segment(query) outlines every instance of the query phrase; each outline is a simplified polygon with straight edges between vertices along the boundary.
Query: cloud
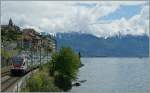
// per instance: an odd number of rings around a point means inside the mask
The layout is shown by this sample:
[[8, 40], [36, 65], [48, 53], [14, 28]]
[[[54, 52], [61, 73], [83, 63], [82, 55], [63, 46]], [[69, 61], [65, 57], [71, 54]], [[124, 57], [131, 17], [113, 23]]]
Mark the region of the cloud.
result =
[[[120, 32], [124, 35], [129, 34], [136, 35], [140, 35], [148, 32], [148, 25], [149, 27], [148, 18], [149, 14], [148, 16], [149, 11], [148, 10], [148, 6], [146, 1], [116, 1], [91, 1], [93, 2], [85, 1], [58, 1], [60, 2], [54, 1], [6, 1], [2, 1], [1, 22], [3, 24], [7, 24], [10, 17], [11, 18], [13, 19], [15, 24], [22, 27], [23, 28], [29, 27], [34, 28], [38, 31], [40, 32], [44, 31], [50, 33], [65, 32], [78, 31], [76, 32], [89, 33], [100, 37], [102, 36], [106, 37], [114, 35], [116, 35]], [[134, 16], [127, 20], [127, 19], [123, 18], [109, 22], [105, 20], [98, 20], [102, 17], [111, 13], [115, 12], [122, 5], [138, 5], [143, 6], [143, 8], [140, 13], [140, 14]]]
[[94, 29], [91, 30], [96, 32], [94, 33], [98, 33], [98, 36], [102, 36], [107, 37], [115, 35], [120, 35], [118, 34], [127, 35], [129, 34], [134, 35], [140, 35], [147, 34], [148, 36], [149, 32], [149, 21], [148, 6], [143, 6], [142, 10], [141, 10], [140, 14], [134, 16], [127, 20], [128, 19], [122, 18], [119, 20], [115, 20], [111, 22], [107, 23], [92, 25], [95, 27], [92, 27], [96, 29], [92, 30]]

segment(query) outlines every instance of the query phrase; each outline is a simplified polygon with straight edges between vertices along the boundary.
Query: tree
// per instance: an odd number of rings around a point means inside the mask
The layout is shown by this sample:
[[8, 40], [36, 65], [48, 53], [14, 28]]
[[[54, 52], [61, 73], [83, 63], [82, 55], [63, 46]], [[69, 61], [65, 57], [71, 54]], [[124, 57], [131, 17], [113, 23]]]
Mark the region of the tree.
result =
[[6, 28], [2, 27], [1, 30], [2, 42], [7, 41], [15, 41], [22, 38], [22, 32], [20, 30], [18, 31], [14, 28], [16, 27], [8, 27]]
[[70, 90], [72, 86], [72, 83], [71, 82], [76, 79], [78, 70], [79, 69], [80, 61], [78, 54], [74, 53], [74, 52], [71, 48], [67, 47], [68, 48], [62, 47], [58, 53], [54, 53], [52, 56], [51, 64], [51, 68], [50, 70], [53, 76], [54, 73], [55, 79], [55, 85], [59, 87], [61, 89], [65, 91]]
[[76, 79], [77, 74], [80, 62], [79, 56], [73, 52], [74, 51], [70, 48], [66, 48], [64, 47], [62, 48], [61, 48], [57, 58], [56, 63], [55, 69], [58, 73], [67, 77], [71, 79], [72, 80]]
[[48, 46], [47, 51], [52, 52], [53, 51], [52, 47]]
[[49, 71], [51, 72], [49, 72], [52, 77], [54, 75], [55, 67], [56, 62], [58, 57], [58, 53], [56, 52], [55, 51], [52, 55], [52, 59], [50, 63], [50, 70]]

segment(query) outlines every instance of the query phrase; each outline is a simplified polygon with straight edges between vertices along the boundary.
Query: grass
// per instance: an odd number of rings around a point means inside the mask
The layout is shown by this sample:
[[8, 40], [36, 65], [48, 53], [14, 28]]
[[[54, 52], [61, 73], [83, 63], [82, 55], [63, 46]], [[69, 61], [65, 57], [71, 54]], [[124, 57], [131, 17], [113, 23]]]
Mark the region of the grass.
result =
[[46, 65], [42, 65], [39, 69], [39, 71], [34, 74], [33, 73], [33, 77], [32, 75], [27, 81], [27, 85], [26, 88], [22, 89], [23, 92], [60, 92], [61, 90], [56, 86], [55, 86], [54, 82], [54, 78], [50, 76], [49, 75], [49, 71], [48, 64], [44, 64]]

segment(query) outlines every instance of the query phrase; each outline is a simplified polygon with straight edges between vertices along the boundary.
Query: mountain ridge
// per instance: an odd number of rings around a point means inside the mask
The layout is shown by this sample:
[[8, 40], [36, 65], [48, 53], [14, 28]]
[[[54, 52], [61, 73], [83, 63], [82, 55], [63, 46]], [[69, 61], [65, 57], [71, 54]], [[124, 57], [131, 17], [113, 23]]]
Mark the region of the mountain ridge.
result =
[[145, 35], [138, 36], [128, 35], [122, 36], [122, 35], [110, 37], [105, 38], [103, 37], [97, 37], [93, 35], [89, 34], [80, 33], [74, 32], [70, 32], [72, 33], [58, 33], [56, 34], [57, 44], [57, 49], [59, 50], [62, 46], [66, 47], [70, 47], [74, 49], [77, 52], [81, 52], [81, 55], [84, 57], [148, 57], [149, 55], [149, 36]]

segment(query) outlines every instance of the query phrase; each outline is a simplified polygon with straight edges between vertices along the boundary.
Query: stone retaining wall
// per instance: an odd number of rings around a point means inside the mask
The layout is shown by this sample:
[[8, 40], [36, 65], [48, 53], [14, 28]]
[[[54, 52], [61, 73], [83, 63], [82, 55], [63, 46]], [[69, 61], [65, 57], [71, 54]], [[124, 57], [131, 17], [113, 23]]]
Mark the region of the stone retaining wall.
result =
[[26, 83], [27, 79], [29, 79], [32, 75], [33, 74], [39, 70], [40, 69], [35, 69], [37, 70], [34, 70], [30, 72], [24, 76], [17, 82], [16, 83], [13, 87], [11, 92], [20, 92], [22, 88], [25, 88], [26, 87]]

